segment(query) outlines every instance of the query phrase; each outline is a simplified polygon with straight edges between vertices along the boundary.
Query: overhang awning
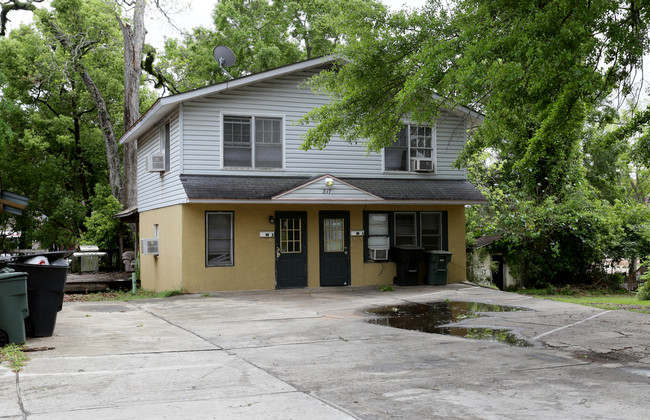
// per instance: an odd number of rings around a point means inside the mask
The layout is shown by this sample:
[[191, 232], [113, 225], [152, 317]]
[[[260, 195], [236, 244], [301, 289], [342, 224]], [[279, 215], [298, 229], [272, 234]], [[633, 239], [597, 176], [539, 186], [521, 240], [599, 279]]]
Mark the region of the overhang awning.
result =
[[326, 174], [313, 177], [253, 176], [233, 176], [181, 175], [180, 180], [190, 203], [229, 202], [252, 202], [350, 204], [356, 203], [409, 204], [481, 204], [486, 202], [485, 197], [467, 180], [395, 178], [339, 178]]
[[125, 209], [117, 213], [114, 217], [119, 219], [123, 222], [128, 223], [136, 223], [139, 219], [139, 215], [138, 208], [136, 207], [132, 207]]

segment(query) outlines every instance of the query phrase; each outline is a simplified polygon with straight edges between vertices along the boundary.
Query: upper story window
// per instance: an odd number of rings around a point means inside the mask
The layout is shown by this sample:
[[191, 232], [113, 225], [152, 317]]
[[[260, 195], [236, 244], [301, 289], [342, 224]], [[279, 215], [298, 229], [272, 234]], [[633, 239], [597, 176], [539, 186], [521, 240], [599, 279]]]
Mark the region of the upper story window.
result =
[[170, 171], [170, 139], [171, 135], [170, 130], [170, 124], [168, 121], [161, 129], [161, 142], [160, 146], [161, 152], [164, 156], [164, 161], [165, 171]]
[[259, 168], [282, 168], [282, 118], [258, 117], [224, 116], [223, 123], [223, 138], [224, 152], [223, 161], [224, 167]]
[[435, 144], [434, 131], [431, 127], [425, 126], [419, 126], [408, 124], [403, 127], [399, 132], [396, 139], [392, 145], [384, 149], [384, 170], [389, 171], [416, 172], [435, 172], [435, 159], [434, 150]]

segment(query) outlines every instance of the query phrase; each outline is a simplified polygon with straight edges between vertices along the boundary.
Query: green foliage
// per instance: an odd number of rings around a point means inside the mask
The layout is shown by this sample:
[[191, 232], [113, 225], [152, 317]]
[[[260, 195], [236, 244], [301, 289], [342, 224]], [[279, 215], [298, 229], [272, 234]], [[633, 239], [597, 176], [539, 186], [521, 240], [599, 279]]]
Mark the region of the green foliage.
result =
[[390, 292], [394, 291], [394, 288], [390, 285], [384, 285], [379, 287], [379, 291], [384, 292]]
[[[384, 6], [378, 0], [357, 0], [342, 2], [334, 0], [304, 0], [280, 1], [258, 0], [223, 0], [216, 4], [214, 12], [214, 28], [197, 28], [180, 40], [167, 39], [164, 54], [158, 54], [158, 61], [149, 68], [160, 70], [164, 76], [158, 80], [175, 93], [228, 80], [212, 56], [213, 48], [218, 45], [225, 45], [232, 49], [236, 56], [236, 64], [226, 70], [235, 78], [294, 63], [299, 61], [332, 53], [336, 45], [341, 44], [344, 36], [335, 21], [350, 13], [365, 13], [370, 10], [383, 10]], [[147, 59], [153, 62], [155, 56], [149, 55]]]
[[4, 360], [8, 362], [12, 371], [19, 372], [25, 364], [25, 363], [31, 359], [23, 352], [24, 348], [23, 345], [10, 344], [0, 347], [0, 361]]
[[[636, 296], [637, 299], [640, 300], [650, 301], [650, 271], [646, 271], [640, 278], [644, 283], [638, 288]], [[646, 263], [646, 269], [650, 265]]]
[[87, 231], [81, 235], [81, 244], [95, 244], [101, 249], [110, 250], [119, 248], [119, 230], [121, 222], [115, 216], [123, 207], [116, 198], [112, 195], [109, 187], [105, 185], [97, 184], [95, 188], [95, 196], [91, 202], [91, 207], [92, 211], [90, 216], [86, 218], [85, 223]]
[[[93, 185], [107, 182], [107, 166], [102, 131], [98, 128], [95, 105], [78, 74], [72, 70], [74, 60], [82, 60], [103, 92], [114, 122], [121, 121], [123, 105], [123, 71], [121, 37], [115, 18], [115, 3], [100, 1], [57, 0], [51, 3], [54, 9], [35, 11], [35, 23], [13, 31], [5, 38], [0, 38], [0, 112], [3, 117], [0, 123], [0, 149], [11, 153], [0, 153], [0, 170], [4, 188], [28, 196], [30, 203], [23, 216], [16, 219], [16, 227], [24, 232], [22, 246], [31, 247], [30, 241], [38, 241], [42, 249], [69, 249], [75, 246], [84, 227], [84, 220], [90, 213]], [[53, 22], [79, 44], [74, 57], [63, 49], [44, 22]]]
[[91, 293], [74, 295], [69, 295], [69, 299], [74, 301], [87, 302], [112, 301], [128, 301], [144, 299], [165, 298], [184, 294], [183, 290], [175, 290], [160, 292], [156, 292], [149, 290], [138, 288], [135, 295], [130, 291], [116, 290], [118, 291], [107, 290], [104, 292]]
[[319, 75], [313, 87], [324, 90], [334, 101], [309, 113], [301, 122], [318, 124], [306, 134], [304, 148], [322, 148], [336, 135], [350, 142], [366, 141], [369, 150], [378, 151], [393, 141], [401, 120], [408, 115], [417, 122], [432, 124], [440, 107], [452, 109], [459, 105], [477, 110], [486, 115], [483, 124], [476, 129], [459, 162], [465, 164], [487, 149], [491, 149], [506, 171], [520, 182], [519, 189], [535, 197], [561, 196], [582, 178], [575, 165], [580, 163], [580, 142], [586, 115], [617, 87], [628, 93], [633, 71], [639, 66], [648, 43], [647, 19], [649, 11], [645, 4], [608, 0], [581, 2], [562, 0], [539, 3], [492, 0], [457, 0], [448, 6], [440, 2], [429, 2], [423, 10], [411, 13], [375, 14], [363, 19], [352, 12], [343, 25], [352, 35], [339, 52], [348, 64]]

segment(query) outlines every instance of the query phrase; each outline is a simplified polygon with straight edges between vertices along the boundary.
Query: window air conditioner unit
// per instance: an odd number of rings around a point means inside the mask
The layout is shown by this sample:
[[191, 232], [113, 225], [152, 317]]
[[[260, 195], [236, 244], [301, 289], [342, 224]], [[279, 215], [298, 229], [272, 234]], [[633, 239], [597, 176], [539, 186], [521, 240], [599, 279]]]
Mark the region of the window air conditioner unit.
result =
[[434, 164], [432, 158], [416, 158], [411, 160], [412, 170], [416, 172], [433, 172], [434, 168]]
[[146, 168], [148, 172], [158, 172], [165, 171], [165, 154], [151, 154], [147, 156]]
[[144, 255], [158, 255], [159, 240], [156, 238], [152, 239], [142, 239], [141, 242], [141, 253]]
[[388, 254], [389, 250], [388, 248], [380, 247], [382, 248], [377, 247], [375, 248], [369, 248], [369, 259], [376, 261], [387, 261], [388, 259]]

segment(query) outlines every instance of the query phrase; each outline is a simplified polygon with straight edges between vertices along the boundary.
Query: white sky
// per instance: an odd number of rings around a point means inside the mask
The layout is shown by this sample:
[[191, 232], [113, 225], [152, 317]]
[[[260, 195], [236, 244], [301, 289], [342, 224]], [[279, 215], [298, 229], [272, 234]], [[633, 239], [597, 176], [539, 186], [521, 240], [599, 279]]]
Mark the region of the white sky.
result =
[[[173, 25], [159, 12], [152, 7], [148, 7], [145, 19], [145, 26], [148, 32], [146, 42], [157, 48], [162, 48], [164, 44], [164, 37], [180, 38], [179, 30], [188, 31], [193, 27], [203, 26], [208, 28], [212, 27], [212, 12], [218, 0], [191, 0], [169, 1], [161, 3], [171, 4], [168, 16], [173, 21]], [[380, 0], [392, 10], [408, 9], [422, 7], [427, 0]], [[31, 12], [18, 11], [9, 13], [10, 22], [7, 29], [17, 28], [19, 24], [31, 21]], [[49, 1], [44, 2], [49, 6]]]

